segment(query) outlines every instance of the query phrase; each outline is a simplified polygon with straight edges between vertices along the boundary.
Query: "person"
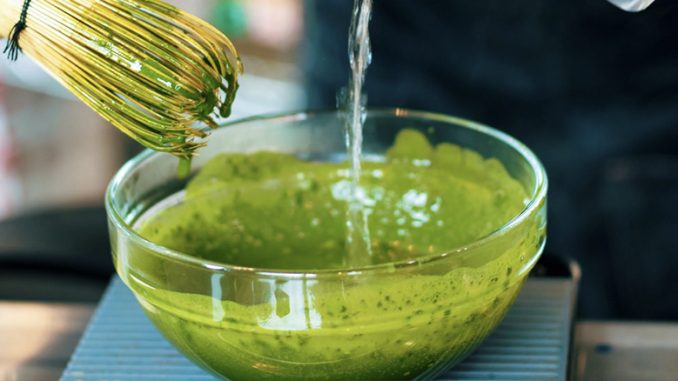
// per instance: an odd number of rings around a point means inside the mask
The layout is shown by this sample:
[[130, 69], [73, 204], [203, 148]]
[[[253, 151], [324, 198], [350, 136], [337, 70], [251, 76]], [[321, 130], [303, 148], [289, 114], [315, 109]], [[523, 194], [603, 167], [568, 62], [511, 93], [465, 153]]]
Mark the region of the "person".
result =
[[[678, 76], [678, 2], [658, 1], [642, 13], [627, 13], [602, 0], [568, 2], [523, 0], [439, 1], [376, 0], [370, 25], [373, 59], [367, 72], [366, 91], [369, 106], [405, 107], [456, 115], [485, 123], [513, 135], [533, 149], [545, 165], [550, 181], [547, 255], [573, 256], [581, 265], [583, 274], [579, 299], [579, 316], [590, 318], [678, 319], [678, 244], [673, 236], [678, 229]], [[306, 10], [308, 30], [304, 44], [304, 73], [310, 108], [335, 107], [337, 91], [348, 82], [347, 41], [352, 2], [344, 0], [307, 1]]]

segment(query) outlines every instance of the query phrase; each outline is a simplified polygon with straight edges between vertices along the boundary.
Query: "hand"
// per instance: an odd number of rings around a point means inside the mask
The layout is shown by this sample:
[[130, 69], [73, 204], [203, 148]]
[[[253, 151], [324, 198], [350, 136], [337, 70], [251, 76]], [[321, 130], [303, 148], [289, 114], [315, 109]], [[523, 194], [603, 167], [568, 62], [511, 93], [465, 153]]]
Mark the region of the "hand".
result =
[[622, 9], [629, 12], [639, 12], [645, 9], [651, 5], [655, 0], [607, 0]]

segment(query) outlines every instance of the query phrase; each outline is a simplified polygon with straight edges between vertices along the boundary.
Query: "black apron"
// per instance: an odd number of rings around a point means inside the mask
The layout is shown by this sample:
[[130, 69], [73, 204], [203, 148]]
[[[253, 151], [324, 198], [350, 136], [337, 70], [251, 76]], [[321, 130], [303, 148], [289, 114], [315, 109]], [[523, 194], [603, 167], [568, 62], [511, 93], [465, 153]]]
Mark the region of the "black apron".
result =
[[[625, 13], [604, 0], [561, 1], [557, 0], [486, 0], [432, 1], [387, 0], [374, 2], [372, 25], [373, 64], [368, 70], [366, 87], [370, 106], [397, 106], [453, 114], [486, 123], [514, 135], [532, 148], [544, 163], [550, 178], [549, 205], [549, 231], [547, 253], [577, 258], [583, 268], [579, 308], [582, 318], [641, 318], [678, 319], [678, 191], [678, 1], [659, 0], [643, 13]], [[318, 0], [307, 2], [308, 29], [304, 49], [305, 74], [310, 107], [334, 107], [336, 91], [348, 81], [347, 39], [352, 0]]]

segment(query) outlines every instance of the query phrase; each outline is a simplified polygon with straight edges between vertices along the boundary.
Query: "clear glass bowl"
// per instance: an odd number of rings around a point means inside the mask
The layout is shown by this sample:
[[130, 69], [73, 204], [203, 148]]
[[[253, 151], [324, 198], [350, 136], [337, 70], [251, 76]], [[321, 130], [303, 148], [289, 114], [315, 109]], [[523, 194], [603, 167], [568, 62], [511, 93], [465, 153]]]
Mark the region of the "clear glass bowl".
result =
[[[499, 160], [530, 196], [523, 210], [494, 232], [464, 246], [395, 263], [335, 270], [303, 271], [250, 268], [203, 260], [147, 241], [134, 230], [141, 217], [159, 211], [180, 195], [188, 180], [177, 179], [177, 158], [147, 150], [126, 164], [111, 181], [106, 198], [112, 253], [117, 272], [134, 294], [152, 322], [167, 339], [195, 363], [217, 375], [234, 380], [269, 380], [430, 379], [462, 360], [499, 324], [544, 247], [547, 179], [542, 165], [527, 147], [504, 133], [469, 121], [443, 115], [397, 109], [368, 111], [364, 134], [364, 154], [383, 155], [400, 129], [416, 129], [426, 134], [433, 143], [450, 142]], [[193, 162], [193, 174], [215, 155], [226, 152], [280, 151], [307, 159], [335, 161], [346, 158], [341, 116], [336, 111], [255, 118], [234, 122], [212, 132], [208, 145]], [[380, 312], [374, 314], [375, 308], [361, 308], [361, 303], [376, 303]], [[328, 312], [327, 302], [337, 306], [335, 313]]]

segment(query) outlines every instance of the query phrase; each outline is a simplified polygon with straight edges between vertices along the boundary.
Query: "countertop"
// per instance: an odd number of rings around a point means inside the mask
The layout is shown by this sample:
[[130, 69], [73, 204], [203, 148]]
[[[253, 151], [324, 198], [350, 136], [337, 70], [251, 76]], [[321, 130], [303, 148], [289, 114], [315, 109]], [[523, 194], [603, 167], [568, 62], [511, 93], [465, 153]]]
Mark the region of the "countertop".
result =
[[0, 381], [45, 381], [58, 380], [79, 340], [82, 333], [96, 305], [78, 304], [34, 303], [14, 302], [0, 302]]
[[[675, 380], [678, 370], [678, 323], [591, 321], [577, 322], [575, 333], [571, 377], [572, 381], [605, 380], [623, 381], [639, 379], [653, 381]], [[29, 303], [19, 302], [0, 302], [0, 381], [45, 381], [58, 380], [94, 310], [95, 305], [84, 304]]]

